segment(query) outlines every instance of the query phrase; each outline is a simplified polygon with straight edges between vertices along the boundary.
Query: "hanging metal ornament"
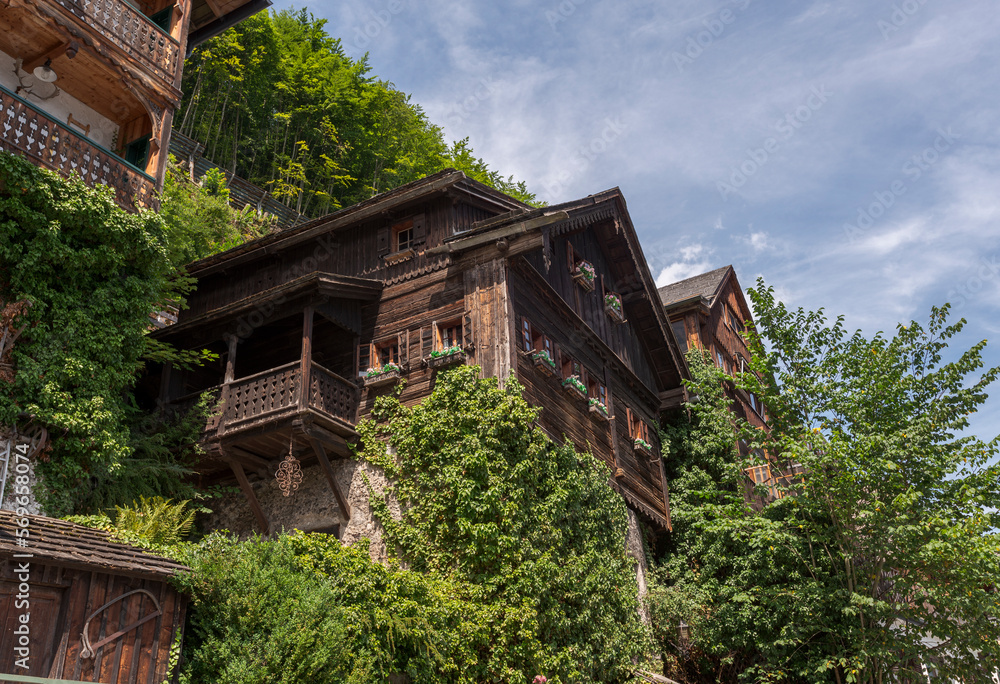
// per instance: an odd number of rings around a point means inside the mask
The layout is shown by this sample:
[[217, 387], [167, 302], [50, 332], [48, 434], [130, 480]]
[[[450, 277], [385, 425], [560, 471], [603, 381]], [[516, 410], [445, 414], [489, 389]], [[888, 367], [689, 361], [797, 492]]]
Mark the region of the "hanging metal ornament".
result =
[[293, 452], [293, 440], [290, 438], [288, 454], [280, 464], [275, 476], [283, 496], [287, 497], [298, 488], [303, 478], [301, 466], [299, 460], [294, 457]]

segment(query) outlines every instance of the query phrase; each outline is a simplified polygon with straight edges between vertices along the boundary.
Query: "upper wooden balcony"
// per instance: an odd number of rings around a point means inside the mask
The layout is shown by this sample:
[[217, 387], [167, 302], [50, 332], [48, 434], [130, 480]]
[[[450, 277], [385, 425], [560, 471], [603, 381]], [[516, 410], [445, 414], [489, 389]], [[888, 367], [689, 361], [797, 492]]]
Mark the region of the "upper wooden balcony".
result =
[[[129, 76], [162, 92], [176, 92], [180, 85], [183, 63], [182, 37], [186, 31], [187, 16], [182, 8], [188, 3], [176, 4], [160, 0], [32, 0], [31, 7], [36, 16], [51, 27], [50, 40], [38, 44], [39, 47], [58, 44], [59, 37], [65, 40], [77, 39]], [[45, 29], [33, 21], [34, 27], [23, 26], [25, 32], [38, 33]], [[29, 7], [24, 0], [11, 0], [11, 7]]]
[[64, 124], [29, 102], [0, 86], [0, 149], [24, 155], [37, 164], [66, 176], [75, 172], [89, 186], [106, 185], [114, 189], [117, 204], [128, 210], [134, 210], [135, 204], [148, 208], [157, 208], [156, 182], [153, 177]]

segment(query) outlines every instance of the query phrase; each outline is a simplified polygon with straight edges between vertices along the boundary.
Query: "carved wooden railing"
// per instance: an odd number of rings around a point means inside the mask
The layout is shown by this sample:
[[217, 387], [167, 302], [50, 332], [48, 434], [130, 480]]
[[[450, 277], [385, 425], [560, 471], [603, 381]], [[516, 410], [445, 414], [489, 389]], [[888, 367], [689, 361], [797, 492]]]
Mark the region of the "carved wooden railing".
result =
[[92, 26], [131, 57], [141, 63], [169, 84], [174, 86], [181, 58], [179, 42], [167, 34], [142, 13], [120, 0], [54, 0], [61, 6], [87, 24]]
[[[299, 360], [208, 390], [221, 400], [221, 405], [207, 420], [203, 438], [238, 431], [263, 424], [270, 420], [286, 417], [300, 411], [301, 370]], [[351, 424], [356, 421], [358, 390], [356, 385], [315, 363], [311, 367], [309, 382], [308, 407]], [[190, 410], [200, 398], [200, 392], [171, 401], [168, 408], [172, 411]]]
[[357, 386], [345, 379], [313, 362], [310, 377], [309, 406], [319, 411], [341, 419], [351, 424], [355, 423], [358, 400]]
[[223, 413], [223, 422], [226, 429], [232, 428], [235, 424], [261, 421], [278, 412], [297, 406], [300, 380], [299, 361], [275, 368], [230, 383], [227, 388]]
[[114, 189], [117, 203], [126, 210], [135, 211], [135, 202], [142, 206], [155, 209], [158, 205], [153, 178], [69, 128], [0, 86], [0, 148], [25, 155], [38, 163], [67, 177], [75, 171], [88, 186], [107, 185]]

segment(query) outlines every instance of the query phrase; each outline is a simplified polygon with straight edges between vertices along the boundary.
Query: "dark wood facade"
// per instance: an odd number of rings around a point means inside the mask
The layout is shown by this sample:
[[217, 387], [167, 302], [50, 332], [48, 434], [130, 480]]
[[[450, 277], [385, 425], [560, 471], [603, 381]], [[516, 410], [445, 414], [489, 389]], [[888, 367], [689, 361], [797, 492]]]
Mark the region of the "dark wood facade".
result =
[[[186, 568], [174, 562], [110, 540], [106, 533], [63, 521], [37, 516], [15, 516], [12, 512], [0, 510], [0, 673], [110, 684], [162, 684], [169, 676], [171, 646], [181, 639], [187, 600], [168, 583], [171, 575]], [[26, 546], [20, 546], [17, 540], [26, 540]]]
[[[117, 202], [125, 209], [157, 206], [165, 168], [173, 114], [181, 99], [180, 88], [185, 52], [193, 44], [269, 5], [271, 0], [11, 0], [0, 7], [0, 149], [25, 156], [34, 163], [67, 176], [75, 172], [89, 185], [107, 185], [114, 188]], [[37, 67], [49, 68], [57, 80], [51, 83], [33, 75]]]
[[[753, 328], [752, 314], [732, 266], [728, 266], [662, 287], [659, 292], [676, 338], [684, 351], [693, 348], [705, 350], [717, 366], [732, 376], [749, 368], [750, 354], [743, 332]], [[762, 430], [768, 429], [766, 408], [759, 398], [742, 390], [726, 389], [732, 402], [731, 411], [750, 425]], [[751, 485], [763, 485], [769, 488], [769, 499], [780, 496], [780, 489], [774, 485], [800, 474], [801, 468], [782, 466], [772, 461], [748, 469], [747, 475]], [[747, 446], [741, 442], [737, 444], [742, 454], [747, 455]]]
[[186, 348], [209, 347], [222, 354], [218, 366], [186, 372], [165, 368], [145, 384], [167, 406], [191, 401], [200, 391], [211, 390], [223, 401], [204, 432], [207, 456], [199, 467], [205, 482], [240, 482], [262, 530], [271, 528], [248, 485], [255, 478], [273, 477], [279, 461], [290, 450], [306, 463], [319, 462], [346, 518], [350, 513], [332, 475], [330, 459], [348, 456], [356, 422], [368, 415], [376, 397], [392, 390], [399, 377], [407, 378], [400, 400], [411, 405], [429, 395], [437, 370], [455, 363], [478, 364], [486, 376], [519, 378], [529, 401], [543, 408], [538, 424], [552, 436], [590, 450], [609, 466], [609, 481], [637, 511], [661, 528], [669, 528], [669, 509], [656, 424], [665, 402], [674, 401], [687, 368], [674, 342], [620, 193], [614, 190], [555, 207], [535, 210], [449, 169], [318, 220], [261, 239], [189, 266], [200, 286], [176, 324], [155, 332], [156, 336]]

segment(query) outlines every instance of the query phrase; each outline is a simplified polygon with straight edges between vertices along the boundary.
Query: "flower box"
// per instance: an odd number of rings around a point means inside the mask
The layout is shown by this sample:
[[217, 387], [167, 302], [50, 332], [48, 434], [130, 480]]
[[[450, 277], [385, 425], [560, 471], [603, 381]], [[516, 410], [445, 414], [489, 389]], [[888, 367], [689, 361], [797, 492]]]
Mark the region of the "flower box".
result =
[[625, 320], [621, 298], [617, 293], [611, 292], [606, 292], [604, 300], [604, 306], [606, 314], [616, 323], [624, 323]]
[[593, 266], [588, 261], [580, 261], [574, 268], [572, 277], [577, 284], [585, 290], [589, 292], [595, 290], [596, 276], [596, 272]]
[[460, 364], [465, 362], [467, 355], [464, 349], [458, 345], [444, 350], [439, 350], [432, 351], [427, 361], [428, 367], [432, 369], [438, 369]]
[[641, 454], [650, 458], [653, 458], [653, 450], [652, 445], [640, 438], [634, 439], [634, 450], [637, 454]]
[[602, 421], [608, 421], [610, 417], [608, 409], [606, 405], [602, 403], [597, 399], [591, 398], [589, 401], [589, 411], [592, 416]]
[[531, 353], [531, 357], [536, 367], [544, 373], [551, 376], [556, 374], [556, 365], [548, 351], [542, 350]]
[[370, 368], [366, 373], [364, 380], [365, 387], [379, 387], [395, 383], [401, 376], [402, 369], [398, 366], [390, 363], [380, 368]]
[[586, 401], [588, 392], [586, 387], [582, 382], [577, 375], [572, 375], [562, 380], [562, 385], [565, 390], [571, 394]]

